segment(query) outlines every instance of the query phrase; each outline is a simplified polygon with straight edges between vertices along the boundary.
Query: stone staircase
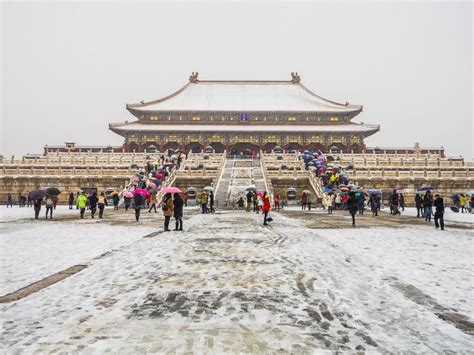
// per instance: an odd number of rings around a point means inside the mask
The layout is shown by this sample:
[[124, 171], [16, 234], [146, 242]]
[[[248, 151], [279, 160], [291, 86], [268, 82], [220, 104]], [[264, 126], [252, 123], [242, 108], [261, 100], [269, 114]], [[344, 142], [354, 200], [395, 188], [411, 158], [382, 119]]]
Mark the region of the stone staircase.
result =
[[216, 185], [215, 197], [216, 203], [216, 208], [225, 208], [227, 203], [228, 193], [233, 170], [234, 166], [234, 160], [228, 159], [225, 163], [222, 173]]
[[253, 162], [252, 172], [253, 174], [253, 180], [255, 187], [258, 191], [264, 191], [266, 190], [263, 173], [260, 163], [260, 159], [254, 159]]

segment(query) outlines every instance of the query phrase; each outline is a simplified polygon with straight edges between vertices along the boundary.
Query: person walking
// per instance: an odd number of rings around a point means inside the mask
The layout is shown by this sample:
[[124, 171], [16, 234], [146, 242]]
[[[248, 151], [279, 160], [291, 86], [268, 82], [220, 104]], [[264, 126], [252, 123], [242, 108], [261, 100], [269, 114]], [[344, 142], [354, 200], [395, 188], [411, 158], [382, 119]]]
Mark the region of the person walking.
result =
[[444, 202], [442, 197], [438, 194], [436, 194], [435, 197], [433, 204], [434, 204], [435, 208], [434, 220], [436, 229], [441, 228], [441, 230], [444, 230]]
[[422, 197], [418, 192], [415, 196], [415, 204], [417, 211], [417, 216], [415, 217], [419, 218], [424, 216], [423, 205], [423, 199]]
[[89, 198], [89, 206], [91, 213], [91, 218], [93, 219], [95, 218], [95, 214], [97, 209], [97, 205], [98, 201], [97, 194], [96, 192], [93, 192], [91, 196]]
[[164, 231], [170, 231], [169, 226], [170, 220], [173, 215], [173, 209], [174, 207], [171, 193], [166, 193], [164, 197], [163, 204], [162, 208], [164, 217], [165, 217], [164, 224]]
[[460, 212], [463, 213], [464, 213], [465, 207], [466, 198], [465, 198], [464, 194], [460, 194], [459, 198], [459, 202]]
[[118, 193], [117, 193], [112, 196], [112, 199], [114, 210], [118, 210], [119, 208], [119, 204], [120, 198]]
[[363, 215], [364, 213], [365, 207], [365, 203], [366, 199], [364, 194], [362, 193], [361, 192], [357, 199], [358, 201], [358, 209], [359, 215]]
[[355, 216], [357, 212], [358, 208], [358, 205], [356, 196], [354, 191], [352, 191], [348, 194], [347, 205], [347, 209], [351, 215], [352, 219], [352, 226], [356, 227], [355, 226], [356, 224], [355, 221]]
[[7, 209], [10, 205], [11, 208], [13, 208], [13, 202], [12, 195], [13, 194], [9, 193], [7, 195]]
[[395, 191], [397, 190], [393, 190], [393, 192], [390, 198], [391, 207], [391, 211], [393, 214], [394, 215], [400, 215], [401, 213], [398, 207], [399, 205], [399, 197], [397, 192]]
[[104, 213], [105, 206], [108, 206], [108, 203], [106, 198], [104, 192], [101, 192], [101, 193], [98, 199], [99, 218], [100, 219], [104, 218], [103, 217], [103, 213]]
[[311, 211], [312, 200], [312, 196], [313, 195], [309, 194], [307, 196], [307, 201], [308, 211]]
[[152, 193], [154, 194], [151, 194], [150, 203], [151, 201], [150, 207], [148, 211], [150, 214], [151, 212], [152, 208], [156, 214], [157, 213], [157, 209], [156, 206], [157, 202], [157, 198], [156, 193]]
[[186, 189], [183, 194], [184, 206], [187, 207], [189, 197], [189, 193]]
[[71, 210], [73, 209], [74, 201], [74, 194], [72, 192], [69, 194], [68, 201], [69, 209]]
[[244, 208], [245, 202], [242, 196], [239, 196], [239, 198], [237, 202], [237, 203], [239, 210], [245, 209]]
[[33, 204], [35, 216], [35, 219], [38, 219], [41, 209], [42, 203], [42, 199], [36, 199], [38, 200], [33, 200]]
[[370, 202], [371, 210], [373, 214], [373, 216], [378, 216], [378, 212], [380, 209], [381, 200], [381, 196], [376, 194], [371, 194], [369, 202]]
[[46, 213], [46, 219], [48, 219], [48, 212], [50, 215], [50, 219], [52, 219], [52, 215], [54, 206], [54, 201], [52, 196], [48, 195], [47, 194], [45, 199]]
[[303, 210], [306, 210], [307, 204], [307, 197], [306, 193], [303, 193], [300, 200], [301, 205], [301, 209]]
[[124, 201], [125, 211], [129, 211], [128, 210], [131, 205], [131, 202], [132, 198], [130, 197], [124, 197]]
[[214, 195], [213, 191], [210, 191], [209, 194], [209, 210], [212, 214], [213, 213], [215, 212], [214, 205]]
[[31, 207], [32, 206], [32, 202], [31, 193], [30, 191], [27, 196], [27, 207]]
[[270, 199], [266, 191], [263, 194], [262, 198], [263, 204], [262, 210], [264, 215], [263, 224], [264, 225], [268, 225], [267, 221], [268, 215], [269, 212], [271, 207], [270, 203]]
[[201, 194], [200, 198], [200, 202], [202, 211], [203, 214], [208, 213], [207, 203], [208, 199], [208, 197], [205, 191], [204, 190]]
[[76, 205], [77, 207], [80, 211], [80, 218], [83, 219], [84, 217], [85, 210], [87, 205], [87, 197], [84, 192], [81, 192], [79, 196], [76, 199]]
[[183, 211], [184, 201], [180, 194], [176, 193], [174, 194], [173, 207], [173, 213], [175, 220], [175, 231], [183, 231], [183, 223], [182, 219], [183, 215]]
[[133, 201], [134, 199], [133, 206], [133, 207], [135, 211], [135, 216], [136, 222], [138, 222], [140, 218], [140, 213], [145, 203], [145, 199], [142, 195], [137, 193], [138, 194], [134, 194]]
[[326, 205], [328, 210], [328, 214], [332, 214], [333, 212], [335, 197], [333, 193], [331, 192], [329, 192], [326, 197]]
[[425, 221], [431, 222], [432, 209], [433, 203], [433, 199], [432, 195], [430, 191], [427, 191], [423, 199], [423, 205], [424, 209]]
[[256, 191], [254, 191], [253, 194], [252, 198], [253, 206], [253, 212], [259, 213], [258, 200], [258, 195]]
[[79, 191], [78, 193], [77, 191], [75, 200], [76, 202], [76, 209], [79, 209], [78, 204], [77, 206], [77, 201], [80, 195]]
[[405, 209], [405, 202], [404, 195], [405, 194], [401, 193], [399, 195], [399, 204], [402, 211], [406, 210]]
[[341, 195], [338, 192], [335, 197], [335, 207], [336, 209], [340, 209], [341, 205], [342, 199]]

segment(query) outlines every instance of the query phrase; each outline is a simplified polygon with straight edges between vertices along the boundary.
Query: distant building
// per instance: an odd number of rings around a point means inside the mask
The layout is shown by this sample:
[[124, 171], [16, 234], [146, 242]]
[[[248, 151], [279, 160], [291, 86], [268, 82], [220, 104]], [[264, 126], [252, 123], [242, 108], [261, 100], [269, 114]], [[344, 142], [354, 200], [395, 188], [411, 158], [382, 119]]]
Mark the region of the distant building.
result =
[[81, 145], [76, 145], [75, 142], [67, 141], [69, 142], [65, 142], [65, 145], [44, 145], [44, 154], [46, 155], [50, 153], [55, 153], [59, 152], [61, 153], [70, 152], [75, 153], [82, 152], [80, 153], [89, 152], [121, 152], [125, 149], [121, 146], [113, 146], [109, 145], [105, 146], [97, 146], [89, 145], [85, 146]]
[[350, 121], [362, 111], [363, 106], [339, 103], [322, 98], [301, 84], [299, 75], [292, 72], [292, 79], [285, 81], [260, 81], [198, 80], [198, 73], [192, 73], [187, 84], [171, 95], [156, 100], [127, 105], [127, 110], [139, 119], [135, 121], [108, 125], [110, 129], [125, 138], [124, 147], [126, 151], [162, 151], [169, 148], [196, 151], [201, 151], [203, 147], [211, 145], [216, 152], [239, 153], [246, 150], [262, 150], [269, 153], [276, 145], [286, 150], [319, 149], [327, 151], [331, 148], [346, 151], [361, 152], [365, 148], [364, 139], [380, 130], [378, 125], [358, 124]]

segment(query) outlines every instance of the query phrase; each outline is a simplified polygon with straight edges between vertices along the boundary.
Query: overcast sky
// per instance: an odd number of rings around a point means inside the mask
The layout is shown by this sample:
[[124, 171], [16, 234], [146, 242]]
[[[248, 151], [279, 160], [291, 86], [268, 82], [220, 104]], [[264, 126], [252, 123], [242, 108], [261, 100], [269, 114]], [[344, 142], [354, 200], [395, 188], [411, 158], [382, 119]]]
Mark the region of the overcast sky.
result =
[[413, 146], [416, 141], [423, 146], [444, 146], [448, 155], [461, 155], [471, 160], [473, 155], [472, 3], [468, 1], [457, 3], [304, 3], [176, 3], [125, 2], [117, 3], [2, 3], [2, 68], [1, 153], [6, 156], [41, 152], [45, 144], [60, 144], [70, 139], [80, 144], [121, 145], [123, 141], [121, 137], [108, 130], [108, 123], [134, 119], [125, 109], [125, 104], [165, 96], [184, 85], [192, 71], [199, 71], [201, 79], [290, 79], [290, 72], [298, 71], [305, 86], [324, 97], [338, 101], [364, 105], [364, 110], [354, 121], [381, 125], [381, 131], [365, 141], [370, 146]]

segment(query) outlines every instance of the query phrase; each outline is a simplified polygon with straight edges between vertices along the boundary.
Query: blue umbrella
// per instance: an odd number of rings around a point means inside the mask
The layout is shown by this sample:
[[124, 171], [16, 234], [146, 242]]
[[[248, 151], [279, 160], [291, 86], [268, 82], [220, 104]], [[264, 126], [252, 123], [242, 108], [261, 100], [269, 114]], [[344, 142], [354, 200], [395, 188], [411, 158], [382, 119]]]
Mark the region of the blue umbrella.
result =
[[430, 191], [434, 189], [432, 186], [425, 186], [427, 187], [422, 187], [417, 190], [418, 191]]
[[372, 195], [380, 195], [383, 193], [380, 190], [376, 189], [368, 189], [367, 192]]

